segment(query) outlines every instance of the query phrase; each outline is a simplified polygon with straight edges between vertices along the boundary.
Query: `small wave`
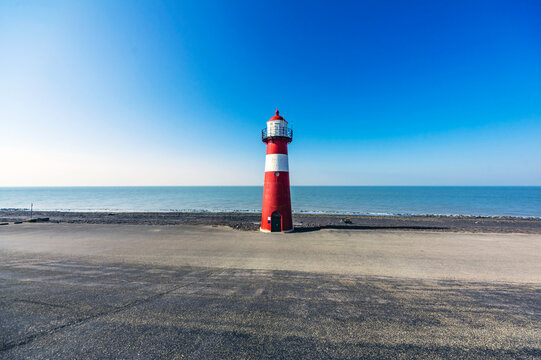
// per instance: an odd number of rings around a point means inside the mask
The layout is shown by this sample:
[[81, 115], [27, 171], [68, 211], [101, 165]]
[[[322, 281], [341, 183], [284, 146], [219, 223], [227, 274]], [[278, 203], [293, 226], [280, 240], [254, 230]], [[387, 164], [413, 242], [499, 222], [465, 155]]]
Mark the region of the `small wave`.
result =
[[[292, 211], [294, 215], [322, 215], [345, 216], [370, 216], [393, 217], [438, 217], [461, 218], [482, 218], [505, 219], [531, 219], [536, 220], [541, 219], [541, 216], [496, 215], [470, 214], [429, 213], [419, 213], [397, 212], [398, 213], [384, 212], [356, 211], [322, 210], [301, 209]], [[198, 208], [140, 209], [100, 208], [102, 209], [90, 208], [42, 208], [33, 210], [36, 212], [79, 212], [83, 213], [87, 212], [94, 213], [186, 213], [190, 214], [203, 213], [215, 214], [219, 213], [244, 214], [257, 214], [261, 213], [261, 209], [239, 209], [217, 208], [210, 209]], [[13, 212], [29, 212], [30, 208], [0, 208], [0, 211]]]

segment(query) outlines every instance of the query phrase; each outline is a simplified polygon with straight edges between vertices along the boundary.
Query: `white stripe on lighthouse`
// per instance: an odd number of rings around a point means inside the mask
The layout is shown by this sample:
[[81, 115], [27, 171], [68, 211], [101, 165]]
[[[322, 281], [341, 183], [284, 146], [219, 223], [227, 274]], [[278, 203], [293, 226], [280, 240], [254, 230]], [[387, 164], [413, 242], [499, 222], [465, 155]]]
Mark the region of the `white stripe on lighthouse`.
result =
[[272, 171], [272, 172], [279, 171], [289, 171], [288, 164], [288, 155], [284, 154], [267, 154], [266, 156], [265, 167], [265, 172]]

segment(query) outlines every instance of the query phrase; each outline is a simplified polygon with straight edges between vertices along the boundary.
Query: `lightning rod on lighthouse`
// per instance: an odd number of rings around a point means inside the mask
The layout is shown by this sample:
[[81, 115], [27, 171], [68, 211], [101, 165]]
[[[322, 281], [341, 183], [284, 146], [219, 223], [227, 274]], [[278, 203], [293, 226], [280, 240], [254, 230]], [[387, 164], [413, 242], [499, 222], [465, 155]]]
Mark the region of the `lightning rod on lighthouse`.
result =
[[260, 230], [264, 232], [289, 232], [293, 230], [290, 190], [288, 159], [288, 145], [292, 140], [292, 131], [288, 126], [287, 121], [280, 115], [277, 109], [275, 115], [267, 121], [267, 127], [262, 130], [262, 141], [267, 144], [267, 148], [265, 164], [265, 174], [261, 225]]

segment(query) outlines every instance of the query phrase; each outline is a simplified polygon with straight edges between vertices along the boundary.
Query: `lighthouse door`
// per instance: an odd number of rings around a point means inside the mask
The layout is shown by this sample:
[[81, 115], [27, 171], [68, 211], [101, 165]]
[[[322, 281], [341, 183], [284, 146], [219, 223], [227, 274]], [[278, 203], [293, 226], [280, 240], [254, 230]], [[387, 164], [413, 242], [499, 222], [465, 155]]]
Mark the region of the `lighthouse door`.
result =
[[271, 232], [281, 232], [281, 216], [279, 212], [276, 211], [272, 213], [271, 218]]

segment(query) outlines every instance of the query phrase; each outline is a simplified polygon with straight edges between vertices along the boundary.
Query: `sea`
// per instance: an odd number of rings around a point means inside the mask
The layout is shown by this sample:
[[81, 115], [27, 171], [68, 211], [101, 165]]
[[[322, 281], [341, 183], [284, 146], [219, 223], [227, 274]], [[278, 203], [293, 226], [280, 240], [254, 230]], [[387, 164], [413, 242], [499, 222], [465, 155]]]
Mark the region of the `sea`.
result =
[[[404, 216], [411, 215], [444, 215], [532, 217], [541, 218], [541, 187], [491, 187], [405, 186], [292, 186], [291, 191], [293, 213], [360, 215]], [[74, 211], [123, 212], [239, 212], [256, 213], [261, 210], [263, 188], [259, 186], [176, 186], [174, 187], [0, 187], [0, 209], [30, 209], [31, 202], [35, 211]]]

